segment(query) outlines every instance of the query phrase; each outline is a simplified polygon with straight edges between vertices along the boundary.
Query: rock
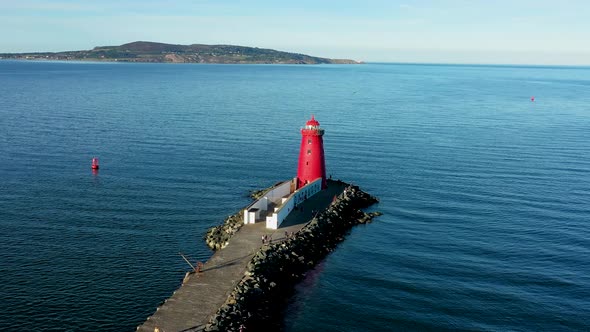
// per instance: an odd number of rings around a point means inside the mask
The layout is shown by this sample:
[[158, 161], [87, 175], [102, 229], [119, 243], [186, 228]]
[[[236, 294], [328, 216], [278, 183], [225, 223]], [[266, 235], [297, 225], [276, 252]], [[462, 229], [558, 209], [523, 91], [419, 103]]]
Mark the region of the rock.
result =
[[220, 331], [218, 327], [215, 325], [207, 324], [204, 329], [204, 331], [211, 332], [216, 332]]
[[239, 212], [226, 218], [226, 219], [222, 225], [212, 227], [206, 232], [205, 239], [206, 244], [213, 250], [218, 250], [224, 248], [229, 243], [229, 239], [242, 227], [243, 221], [241, 215], [241, 210]]

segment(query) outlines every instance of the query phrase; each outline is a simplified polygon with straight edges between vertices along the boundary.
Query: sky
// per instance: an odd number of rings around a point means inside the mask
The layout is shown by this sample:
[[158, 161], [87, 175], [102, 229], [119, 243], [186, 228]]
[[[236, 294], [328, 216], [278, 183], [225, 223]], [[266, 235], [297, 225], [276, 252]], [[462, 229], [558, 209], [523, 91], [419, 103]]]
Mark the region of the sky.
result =
[[177, 44], [229, 44], [267, 48], [333, 58], [345, 58], [371, 62], [526, 64], [590, 65], [590, 0], [355, 0], [300, 0], [296, 1], [268, 0], [178, 0], [174, 1], [136, 0], [0, 0], [0, 53], [78, 50], [90, 49], [96, 46], [118, 45], [134, 41], [152, 41]]

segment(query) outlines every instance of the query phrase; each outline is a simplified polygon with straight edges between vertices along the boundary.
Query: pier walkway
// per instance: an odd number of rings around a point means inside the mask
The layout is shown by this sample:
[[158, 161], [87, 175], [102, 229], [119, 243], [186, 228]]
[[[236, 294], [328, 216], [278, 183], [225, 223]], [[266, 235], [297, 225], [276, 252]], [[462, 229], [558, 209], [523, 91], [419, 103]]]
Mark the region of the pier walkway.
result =
[[275, 230], [266, 229], [263, 221], [243, 226], [230, 240], [229, 244], [223, 249], [217, 251], [204, 265], [200, 274], [191, 274], [183, 284], [165, 303], [160, 306], [156, 312], [136, 329], [140, 332], [154, 332], [201, 331], [210, 318], [223, 304], [231, 292], [244, 275], [249, 262], [262, 245], [261, 239], [264, 234], [271, 237], [273, 242], [285, 240], [285, 232], [297, 232], [313, 217], [312, 213], [326, 209], [332, 201], [334, 196], [341, 194], [345, 187], [344, 183], [329, 180], [327, 189], [320, 192], [305, 201], [300, 207], [289, 214], [279, 229]]

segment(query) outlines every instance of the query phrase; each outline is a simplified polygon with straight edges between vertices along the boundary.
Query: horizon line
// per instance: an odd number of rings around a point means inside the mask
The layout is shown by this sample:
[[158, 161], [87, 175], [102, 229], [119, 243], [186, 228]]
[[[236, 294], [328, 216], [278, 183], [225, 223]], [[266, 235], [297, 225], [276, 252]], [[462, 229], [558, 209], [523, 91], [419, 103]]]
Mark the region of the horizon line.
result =
[[[3, 58], [0, 55], [0, 61], [29, 62], [48, 62], [71, 63], [106, 64], [110, 63], [139, 65], [142, 64], [153, 65], [162, 64], [185, 65], [261, 65], [278, 66], [282, 65], [291, 66], [345, 66], [369, 64], [398, 65], [413, 65], [436, 66], [476, 66], [499, 67], [553, 67], [590, 69], [590, 64], [547, 64], [525, 63], [487, 63], [465, 62], [429, 62], [397, 61], [374, 61], [354, 60], [360, 62], [357, 64], [302, 64], [246, 63], [189, 63], [147, 62], [108, 61], [70, 60], [21, 59]], [[1, 54], [23, 54], [46, 53], [60, 53], [58, 52], [24, 52], [22, 53], [0, 53]]]

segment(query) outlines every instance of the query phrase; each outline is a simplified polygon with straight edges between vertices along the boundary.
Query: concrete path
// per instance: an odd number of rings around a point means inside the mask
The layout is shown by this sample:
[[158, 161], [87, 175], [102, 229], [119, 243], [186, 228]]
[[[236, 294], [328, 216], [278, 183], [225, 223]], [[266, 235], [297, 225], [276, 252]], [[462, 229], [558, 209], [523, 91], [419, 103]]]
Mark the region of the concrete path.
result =
[[221, 306], [244, 275], [248, 263], [263, 244], [261, 240], [263, 235], [270, 235], [273, 242], [285, 240], [285, 232], [297, 232], [313, 217], [312, 213], [323, 210], [328, 207], [335, 195], [339, 195], [344, 190], [344, 185], [337, 182], [329, 182], [329, 188], [318, 193], [304, 202], [301, 208], [290, 213], [278, 230], [270, 230], [265, 228], [264, 222], [259, 222], [255, 224], [244, 225], [230, 240], [229, 244], [223, 249], [216, 252], [204, 265], [201, 273], [190, 275], [183, 285], [149, 318], [136, 330], [141, 331], [177, 332], [189, 330], [198, 331], [207, 323], [209, 319]]

